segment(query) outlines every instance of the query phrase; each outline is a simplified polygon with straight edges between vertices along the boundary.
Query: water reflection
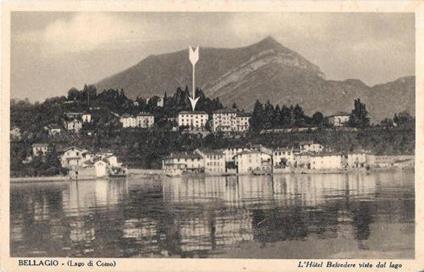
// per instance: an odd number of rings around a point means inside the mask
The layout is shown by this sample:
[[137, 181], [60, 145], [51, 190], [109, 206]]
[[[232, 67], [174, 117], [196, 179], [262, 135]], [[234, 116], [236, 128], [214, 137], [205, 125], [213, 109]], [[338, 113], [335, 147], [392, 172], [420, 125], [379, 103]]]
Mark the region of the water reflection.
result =
[[[114, 257], [208, 257], [212, 256], [231, 257], [232, 251], [239, 248], [258, 248], [253, 251], [241, 251], [240, 257], [254, 257], [270, 245], [286, 245], [294, 243], [314, 244], [331, 240], [333, 248], [323, 251], [327, 257], [338, 251], [361, 251], [366, 250], [381, 251], [407, 246], [413, 253], [414, 227], [414, 173], [398, 171], [368, 174], [289, 175], [273, 176], [214, 177], [202, 178], [166, 178], [162, 180], [134, 179], [110, 181], [103, 180], [52, 184], [48, 183], [12, 186], [11, 199], [11, 242], [12, 256], [91, 256]], [[308, 246], [296, 254], [297, 259], [308, 256]], [[389, 242], [380, 243], [389, 232], [393, 238]], [[290, 256], [281, 251], [281, 258]]]

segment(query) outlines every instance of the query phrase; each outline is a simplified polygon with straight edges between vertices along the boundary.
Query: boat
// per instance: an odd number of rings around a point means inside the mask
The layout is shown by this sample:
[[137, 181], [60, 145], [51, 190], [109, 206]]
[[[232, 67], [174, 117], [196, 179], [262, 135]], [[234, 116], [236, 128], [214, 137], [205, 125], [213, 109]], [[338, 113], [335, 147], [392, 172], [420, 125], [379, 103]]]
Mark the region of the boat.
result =
[[119, 178], [126, 177], [127, 175], [127, 169], [122, 167], [112, 166], [108, 168], [108, 177], [113, 178]]

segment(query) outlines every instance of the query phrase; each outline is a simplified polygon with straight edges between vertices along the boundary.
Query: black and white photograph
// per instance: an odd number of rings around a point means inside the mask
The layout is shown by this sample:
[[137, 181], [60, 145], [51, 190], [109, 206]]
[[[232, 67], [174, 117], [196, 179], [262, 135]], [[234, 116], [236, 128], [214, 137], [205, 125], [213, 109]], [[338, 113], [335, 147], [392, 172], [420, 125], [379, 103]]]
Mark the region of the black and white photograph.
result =
[[296, 12], [72, 11], [19, 11], [10, 12], [10, 122], [7, 130], [9, 141], [9, 257], [32, 260], [35, 266], [39, 258], [111, 258], [116, 261], [123, 258], [258, 259], [312, 260], [295, 263], [299, 269], [344, 267], [342, 260], [370, 259], [387, 261], [386, 268], [398, 269], [390, 260], [410, 260], [416, 257], [415, 155], [416, 151], [416, 20], [414, 12]]

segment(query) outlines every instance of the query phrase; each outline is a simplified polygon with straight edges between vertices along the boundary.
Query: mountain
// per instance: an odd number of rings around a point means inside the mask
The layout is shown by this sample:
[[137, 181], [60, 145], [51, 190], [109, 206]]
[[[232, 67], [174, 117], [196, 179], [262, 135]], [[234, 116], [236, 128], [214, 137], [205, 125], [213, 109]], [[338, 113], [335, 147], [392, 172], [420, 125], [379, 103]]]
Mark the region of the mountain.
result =
[[[212, 97], [219, 97], [224, 104], [230, 105], [235, 101], [240, 108], [251, 109], [255, 101], [259, 99], [264, 102], [269, 99], [273, 104], [300, 104], [308, 114], [318, 111], [328, 114], [343, 111], [350, 112], [353, 106], [353, 100], [358, 97], [367, 104], [373, 122], [388, 117], [392, 117], [395, 112], [406, 110], [414, 115], [415, 109], [415, 77], [405, 77], [392, 82], [371, 87], [357, 79], [350, 79], [342, 81], [326, 80], [324, 74], [317, 65], [313, 64], [296, 52], [285, 47], [271, 37], [267, 37], [255, 44], [240, 48], [225, 49], [211, 48], [200, 48], [200, 59], [196, 66], [196, 85], [202, 88], [206, 95]], [[179, 87], [191, 86], [191, 65], [188, 59], [188, 49], [176, 52], [158, 55], [152, 55], [144, 59], [135, 65], [119, 73], [100, 81], [96, 85], [99, 90], [110, 88], [123, 88], [129, 97], [134, 98], [138, 96], [145, 97], [156, 95], [161, 95], [165, 92], [172, 93]]]

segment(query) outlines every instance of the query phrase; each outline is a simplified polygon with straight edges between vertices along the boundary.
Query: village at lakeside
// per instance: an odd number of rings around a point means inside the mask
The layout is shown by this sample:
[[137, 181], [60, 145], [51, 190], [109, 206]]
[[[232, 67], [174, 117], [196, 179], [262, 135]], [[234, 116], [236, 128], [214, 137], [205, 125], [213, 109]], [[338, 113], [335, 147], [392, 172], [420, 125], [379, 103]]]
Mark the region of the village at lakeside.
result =
[[224, 175], [295, 173], [327, 173], [378, 169], [391, 167], [412, 168], [414, 164], [415, 134], [415, 118], [407, 112], [401, 112], [376, 123], [371, 123], [366, 105], [358, 99], [352, 102], [352, 108], [326, 116], [318, 111], [309, 116], [300, 105], [272, 105], [269, 101], [264, 104], [257, 100], [251, 112], [241, 109], [235, 104], [225, 107], [218, 98], [207, 98], [199, 88], [195, 94], [200, 98], [195, 111], [191, 110], [188, 88], [178, 89], [171, 95], [156, 96], [145, 99], [139, 97], [134, 100], [127, 97], [123, 90], [108, 89], [98, 93], [94, 85], [86, 85], [82, 90], [70, 89], [67, 96], [49, 98], [41, 103], [31, 103], [27, 100], [11, 100], [10, 156], [12, 181], [46, 179], [85, 179], [109, 176], [121, 177], [130, 174], [163, 174], [174, 176], [189, 174]]

